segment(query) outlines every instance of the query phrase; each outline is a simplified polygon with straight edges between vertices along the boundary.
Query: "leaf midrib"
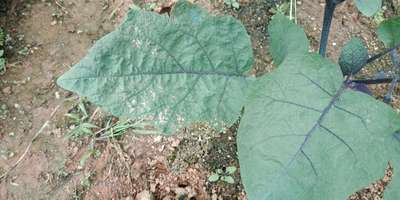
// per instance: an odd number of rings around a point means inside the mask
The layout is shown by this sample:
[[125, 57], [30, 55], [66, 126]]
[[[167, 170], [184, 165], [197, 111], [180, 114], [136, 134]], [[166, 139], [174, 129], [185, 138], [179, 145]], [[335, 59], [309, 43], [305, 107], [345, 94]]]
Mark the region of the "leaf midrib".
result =
[[311, 159], [304, 151], [304, 147], [307, 143], [307, 142], [315, 131], [319, 126], [322, 126], [322, 123], [325, 117], [329, 112], [331, 110], [335, 103], [340, 97], [343, 93], [347, 87], [345, 82], [343, 82], [341, 87], [337, 90], [335, 94], [329, 102], [327, 106], [323, 109], [320, 115], [317, 120], [311, 128], [306, 134], [304, 139], [296, 153], [293, 156], [287, 165], [287, 167], [291, 165], [294, 161], [297, 156], [301, 153], [305, 156], [313, 170], [315, 175], [318, 176], [318, 172], [317, 172], [313, 163]]
[[146, 72], [131, 74], [125, 75], [121, 75], [101, 76], [89, 76], [85, 77], [67, 78], [62, 79], [65, 80], [70, 80], [91, 79], [98, 79], [119, 78], [132, 78], [136, 76], [150, 76], [177, 75], [187, 75], [208, 76], [219, 76], [231, 78], [232, 77], [246, 78], [250, 78], [250, 77], [243, 74], [234, 73], [216, 72], [205, 72], [185, 71], [180, 71], [176, 72]]

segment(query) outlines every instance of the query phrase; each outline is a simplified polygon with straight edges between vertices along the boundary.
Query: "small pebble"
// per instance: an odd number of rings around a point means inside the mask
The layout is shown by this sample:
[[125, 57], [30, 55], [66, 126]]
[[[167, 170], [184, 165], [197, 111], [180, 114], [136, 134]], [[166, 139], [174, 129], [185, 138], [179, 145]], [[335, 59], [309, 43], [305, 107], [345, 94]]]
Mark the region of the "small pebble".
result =
[[154, 138], [154, 142], [157, 143], [161, 142], [162, 140], [162, 136], [157, 136], [155, 137]]
[[154, 198], [152, 194], [149, 192], [151, 191], [145, 190], [137, 194], [135, 199], [138, 200], [153, 200]]
[[4, 94], [9, 95], [12, 93], [11, 86], [8, 86], [4, 88], [3, 87], [2, 91]]
[[156, 184], [155, 183], [151, 183], [150, 186], [150, 191], [152, 192], [156, 192]]
[[172, 147], [176, 147], [180, 144], [180, 140], [176, 139], [177, 140], [174, 140], [171, 144]]
[[19, 184], [14, 182], [10, 182], [10, 184], [17, 187], [18, 185], [19, 187]]
[[10, 152], [8, 156], [10, 158], [11, 158], [15, 155], [14, 152]]
[[55, 92], [55, 97], [56, 99], [60, 99], [60, 96], [59, 92]]

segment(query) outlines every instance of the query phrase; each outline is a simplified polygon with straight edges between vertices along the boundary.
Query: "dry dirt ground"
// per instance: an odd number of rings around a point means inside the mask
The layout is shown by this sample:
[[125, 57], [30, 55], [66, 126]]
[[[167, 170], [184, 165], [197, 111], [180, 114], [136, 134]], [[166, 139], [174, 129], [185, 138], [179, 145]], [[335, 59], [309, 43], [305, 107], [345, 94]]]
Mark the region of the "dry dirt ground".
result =
[[[235, 138], [236, 130], [235, 126], [223, 133], [217, 133], [203, 124], [196, 124], [171, 137], [137, 135], [134, 130], [130, 130], [126, 135], [118, 139], [96, 141], [91, 149], [92, 138], [84, 137], [66, 140], [65, 135], [71, 130], [71, 122], [63, 115], [76, 111], [79, 100], [77, 96], [61, 89], [55, 83], [56, 78], [67, 70], [83, 56], [95, 41], [116, 27], [132, 4], [130, 0], [30, 0], [21, 1], [9, 0], [0, 2], [0, 27], [4, 28], [9, 36], [6, 47], [7, 65], [7, 72], [0, 76], [0, 175], [9, 171], [15, 162], [20, 162], [6, 177], [0, 180], [0, 199], [91, 199], [190, 199], [246, 199], [240, 179], [240, 172], [234, 173], [235, 184], [207, 182], [207, 177], [216, 170], [238, 165]], [[241, 1], [241, 7], [238, 11], [228, 8], [220, 1], [205, 1], [197, 1], [215, 14], [231, 14], [243, 22], [252, 38], [255, 56], [254, 74], [269, 73], [273, 67], [268, 52], [268, 38], [265, 25], [273, 14], [270, 9], [274, 2], [260, 1]], [[338, 57], [340, 47], [353, 36], [361, 36], [368, 44], [372, 53], [382, 46], [378, 43], [374, 31], [376, 24], [369, 19], [361, 16], [351, 3], [346, 2], [338, 8], [333, 24], [327, 55], [335, 61]], [[298, 21], [304, 26], [315, 50], [320, 33], [324, 1], [320, 0], [298, 1]], [[107, 120], [117, 121], [106, 113], [93, 111], [97, 108], [86, 102], [87, 110], [93, 122], [103, 128]], [[169, 1], [145, 1], [135, 0], [134, 4], [147, 8], [168, 5]], [[378, 96], [382, 95], [385, 85], [372, 88]], [[94, 152], [82, 166], [81, 162], [89, 150]], [[371, 71], [366, 70], [365, 75], [371, 74], [381, 65], [377, 64]], [[40, 131], [47, 120], [49, 125]], [[25, 155], [23, 152], [32, 144]], [[39, 136], [32, 140], [40, 130]], [[397, 98], [400, 91], [396, 91]]]

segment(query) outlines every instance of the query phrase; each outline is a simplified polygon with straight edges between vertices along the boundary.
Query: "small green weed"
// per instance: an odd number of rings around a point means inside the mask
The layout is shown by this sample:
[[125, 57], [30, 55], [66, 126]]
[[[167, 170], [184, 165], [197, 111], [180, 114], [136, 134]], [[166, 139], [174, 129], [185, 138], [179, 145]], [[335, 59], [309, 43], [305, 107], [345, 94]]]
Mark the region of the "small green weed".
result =
[[83, 174], [83, 176], [80, 180], [80, 184], [75, 186], [74, 190], [70, 198], [71, 199], [75, 200], [79, 200], [84, 199], [85, 194], [87, 190], [91, 185], [93, 178], [95, 175], [95, 173], [91, 171], [90, 172]]
[[384, 15], [385, 10], [387, 9], [386, 6], [383, 6], [373, 17], [373, 21], [377, 24], [379, 24], [385, 20], [386, 19]]
[[217, 169], [215, 173], [208, 177], [209, 182], [216, 182], [220, 180], [227, 183], [232, 184], [236, 183], [235, 182], [234, 178], [231, 175], [235, 173], [237, 170], [238, 169], [234, 166], [229, 166], [225, 170], [219, 169]]
[[5, 73], [6, 69], [6, 61], [4, 57], [4, 53], [5, 39], [5, 34], [2, 28], [0, 28], [0, 75]]
[[136, 128], [139, 126], [135, 123], [134, 123], [130, 120], [121, 120], [113, 124], [111, 118], [107, 123], [104, 129], [97, 139], [101, 140], [106, 139], [115, 138], [119, 137], [123, 135], [127, 132], [128, 129], [132, 128]]
[[0, 28], [0, 46], [4, 46], [5, 40], [5, 36], [6, 36], [2, 28]]
[[146, 3], [143, 8], [143, 9], [147, 11], [151, 11], [155, 9], [157, 6], [157, 4], [153, 2], [149, 3]]
[[275, 5], [275, 7], [270, 8], [270, 10], [269, 11], [274, 14], [279, 14], [287, 16], [287, 15], [289, 12], [289, 7], [290, 7], [289, 3], [285, 2], [283, 2], [283, 3]]
[[83, 100], [80, 100], [79, 104], [78, 105], [78, 112], [74, 113], [68, 113], [64, 115], [69, 118], [71, 120], [72, 124], [71, 129], [72, 129], [66, 136], [67, 138], [71, 138], [75, 139], [84, 136], [94, 136], [94, 132], [91, 130], [95, 128], [99, 128], [99, 127], [89, 121], [89, 117], [85, 104]]
[[4, 74], [6, 70], [6, 61], [4, 57], [3, 59], [4, 54], [4, 50], [0, 50], [0, 74]]
[[90, 172], [86, 174], [85, 174], [83, 178], [81, 179], [80, 183], [83, 188], [89, 188], [91, 184], [91, 180], [95, 174], [94, 172]]
[[67, 133], [65, 137], [72, 140], [77, 141], [82, 137], [89, 137], [90, 141], [86, 148], [86, 150], [79, 162], [78, 169], [83, 169], [88, 159], [92, 156], [94, 156], [94, 158], [98, 158], [101, 154], [99, 150], [95, 148], [96, 141], [102, 140], [113, 139], [117, 139], [125, 134], [130, 128], [139, 129], [144, 129], [145, 124], [140, 121], [124, 120], [114, 121], [115, 118], [109, 118], [104, 127], [102, 128], [91, 122], [92, 121], [87, 108], [85, 100], [81, 99], [76, 106], [75, 111], [64, 115], [70, 120], [71, 124], [71, 130]]
[[224, 0], [224, 4], [230, 7], [230, 8], [239, 9], [240, 7], [240, 5], [238, 1], [236, 0]]
[[18, 54], [22, 56], [26, 56], [29, 55], [29, 51], [30, 51], [28, 47], [24, 47], [18, 51]]
[[282, 1], [282, 3], [274, 5], [276, 6], [271, 8], [270, 9], [269, 11], [275, 15], [278, 14], [286, 16], [291, 20], [294, 20], [295, 23], [297, 23], [297, 7], [296, 2], [295, 0], [292, 0], [288, 1]]

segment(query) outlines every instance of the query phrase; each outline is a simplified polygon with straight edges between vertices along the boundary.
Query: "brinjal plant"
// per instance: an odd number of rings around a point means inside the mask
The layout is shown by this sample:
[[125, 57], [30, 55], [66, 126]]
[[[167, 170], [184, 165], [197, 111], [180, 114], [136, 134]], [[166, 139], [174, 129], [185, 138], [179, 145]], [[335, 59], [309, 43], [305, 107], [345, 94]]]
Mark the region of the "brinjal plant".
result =
[[[207, 121], [219, 131], [241, 118], [237, 140], [241, 177], [250, 200], [344, 200], [354, 192], [381, 178], [389, 161], [395, 170], [400, 168], [400, 116], [390, 107], [390, 99], [398, 80], [399, 65], [397, 51], [400, 41], [399, 18], [388, 19], [379, 26], [378, 35], [387, 48], [381, 53], [370, 56], [361, 39], [353, 38], [343, 48], [338, 65], [325, 58], [330, 25], [335, 7], [345, 0], [327, 0], [319, 54], [309, 51], [309, 41], [301, 28], [283, 15], [275, 15], [268, 25], [271, 53], [276, 69], [271, 73], [258, 77], [252, 77], [248, 73], [252, 66], [253, 57], [250, 39], [243, 25], [231, 16], [212, 16], [199, 7], [184, 0], [177, 1], [169, 15], [137, 10], [132, 10], [118, 28], [98, 41], [83, 59], [57, 80], [58, 84], [65, 89], [75, 92], [115, 115], [132, 119], [141, 118], [149, 121], [164, 134], [172, 134], [179, 128], [196, 122]], [[393, 62], [393, 74], [381, 79], [354, 79], [356, 75], [363, 67], [390, 52]], [[392, 83], [384, 102], [380, 101], [359, 89], [373, 83]], [[363, 14], [371, 15], [380, 9], [381, 0], [354, 1]], [[385, 199], [400, 199], [400, 178], [395, 174], [392, 181], [385, 191]]]

